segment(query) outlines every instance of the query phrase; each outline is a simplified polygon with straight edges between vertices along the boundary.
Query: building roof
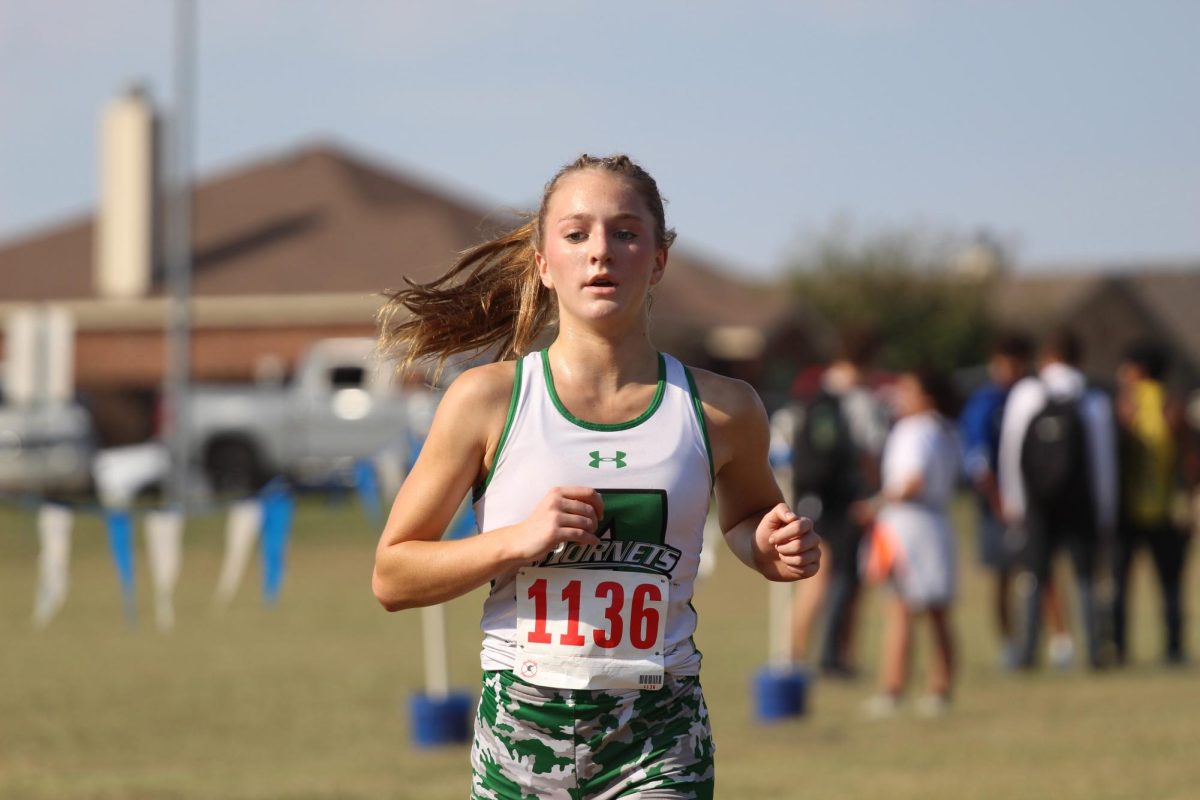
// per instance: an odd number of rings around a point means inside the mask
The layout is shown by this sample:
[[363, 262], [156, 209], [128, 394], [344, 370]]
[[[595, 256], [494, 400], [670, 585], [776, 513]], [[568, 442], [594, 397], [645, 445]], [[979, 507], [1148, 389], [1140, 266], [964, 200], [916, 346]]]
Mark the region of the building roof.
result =
[[[197, 298], [211, 297], [370, 294], [401, 285], [404, 276], [417, 281], [431, 280], [448, 266], [454, 255], [515, 222], [514, 213], [491, 210], [337, 147], [320, 144], [198, 180], [194, 196], [194, 247], [193, 292]], [[90, 215], [0, 246], [0, 296], [7, 301], [85, 300], [93, 297], [93, 222]], [[655, 315], [666, 324], [770, 326], [787, 310], [777, 293], [754, 287], [681, 248], [671, 255], [667, 276], [655, 295]], [[165, 287], [157, 276], [150, 293], [161, 296]]]
[[1200, 322], [1197, 318], [1197, 313], [1200, 308], [1200, 263], [1196, 263], [1190, 271], [1143, 273], [1128, 276], [1127, 280], [1156, 315], [1158, 321], [1170, 334], [1175, 343], [1193, 364], [1200, 366]]
[[1102, 285], [1104, 278], [1094, 272], [1082, 273], [1043, 275], [1007, 275], [990, 287], [987, 299], [987, 306], [990, 317], [1002, 327], [1041, 333], [1045, 332], [1064, 320], [1066, 314], [1078, 307]]
[[1116, 342], [1146, 334], [1165, 338], [1170, 346], [1195, 369], [1200, 369], [1200, 325], [1196, 320], [1196, 309], [1200, 309], [1200, 261], [1189, 264], [1147, 265], [1136, 268], [1053, 275], [1011, 276], [996, 284], [989, 297], [989, 310], [994, 320], [1003, 326], [1041, 334], [1060, 324], [1070, 325], [1104, 311], [1106, 297], [1117, 295], [1146, 322], [1139, 330], [1114, 330], [1106, 338]]

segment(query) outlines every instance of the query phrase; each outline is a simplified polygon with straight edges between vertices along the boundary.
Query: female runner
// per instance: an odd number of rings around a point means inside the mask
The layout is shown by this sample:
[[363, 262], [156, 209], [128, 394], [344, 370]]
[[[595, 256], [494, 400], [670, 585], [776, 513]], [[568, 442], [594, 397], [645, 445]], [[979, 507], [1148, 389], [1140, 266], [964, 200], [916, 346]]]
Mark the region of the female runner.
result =
[[[383, 313], [383, 349], [413, 360], [493, 348], [503, 360], [466, 371], [447, 389], [420, 457], [396, 498], [377, 549], [373, 591], [388, 611], [440, 603], [492, 582], [483, 613], [483, 687], [472, 750], [473, 798], [584, 797], [709, 798], [713, 790], [713, 746], [699, 678], [700, 654], [692, 640], [697, 614], [690, 604], [711, 492], [715, 490], [721, 528], [737, 558], [771, 580], [790, 581], [812, 576], [819, 568], [818, 539], [809, 520], [799, 518], [784, 505], [768, 464], [768, 425], [760, 400], [749, 385], [684, 365], [654, 349], [647, 335], [651, 288], [662, 279], [674, 233], [666, 226], [662, 200], [653, 177], [625, 156], [584, 156], [562, 169], [546, 186], [537, 216], [516, 230], [464, 253], [442, 279], [396, 291]], [[461, 498], [472, 489], [480, 534], [467, 540], [440, 540]], [[555, 314], [558, 332], [548, 349], [530, 352], [532, 343]]]

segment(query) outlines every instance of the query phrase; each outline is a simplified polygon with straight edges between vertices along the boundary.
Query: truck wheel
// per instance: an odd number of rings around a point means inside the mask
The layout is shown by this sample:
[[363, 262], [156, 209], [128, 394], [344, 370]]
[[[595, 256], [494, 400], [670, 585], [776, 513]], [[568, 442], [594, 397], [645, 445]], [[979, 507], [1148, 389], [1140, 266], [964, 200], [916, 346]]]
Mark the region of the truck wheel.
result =
[[213, 442], [209, 447], [205, 461], [205, 470], [213, 491], [219, 494], [250, 494], [256, 492], [263, 484], [262, 471], [257, 453], [252, 444], [242, 439], [224, 439]]

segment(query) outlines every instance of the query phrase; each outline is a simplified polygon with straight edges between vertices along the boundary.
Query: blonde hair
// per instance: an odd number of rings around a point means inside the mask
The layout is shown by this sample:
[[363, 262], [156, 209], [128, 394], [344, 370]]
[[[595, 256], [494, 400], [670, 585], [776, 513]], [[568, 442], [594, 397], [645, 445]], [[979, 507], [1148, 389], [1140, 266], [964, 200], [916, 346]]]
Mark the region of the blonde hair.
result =
[[496, 361], [516, 358], [526, 353], [552, 319], [556, 309], [551, 292], [541, 282], [534, 257], [541, 245], [542, 227], [549, 200], [563, 176], [586, 169], [599, 169], [627, 179], [642, 197], [653, 217], [656, 246], [670, 248], [676, 233], [666, 226], [664, 204], [654, 178], [625, 154], [599, 158], [585, 154], [559, 170], [546, 185], [537, 214], [512, 231], [462, 252], [444, 275], [422, 285], [405, 278], [406, 287], [387, 292], [388, 300], [378, 314], [381, 329], [379, 347], [384, 356], [397, 359], [404, 371], [416, 362], [436, 358], [438, 374], [449, 357], [461, 353], [478, 354], [493, 348]]

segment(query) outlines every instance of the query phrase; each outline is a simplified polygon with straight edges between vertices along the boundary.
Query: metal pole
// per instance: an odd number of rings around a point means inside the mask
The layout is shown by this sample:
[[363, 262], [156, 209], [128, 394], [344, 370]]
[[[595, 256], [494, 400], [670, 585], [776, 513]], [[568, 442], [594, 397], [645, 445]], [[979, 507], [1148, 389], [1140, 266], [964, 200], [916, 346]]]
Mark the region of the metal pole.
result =
[[167, 281], [168, 287], [166, 361], [164, 376], [164, 400], [166, 431], [171, 458], [171, 473], [167, 491], [168, 504], [183, 508], [187, 495], [188, 447], [188, 402], [190, 371], [190, 320], [192, 212], [191, 195], [191, 171], [195, 70], [195, 0], [175, 0], [174, 113], [171, 128], [171, 184], [167, 238]]

